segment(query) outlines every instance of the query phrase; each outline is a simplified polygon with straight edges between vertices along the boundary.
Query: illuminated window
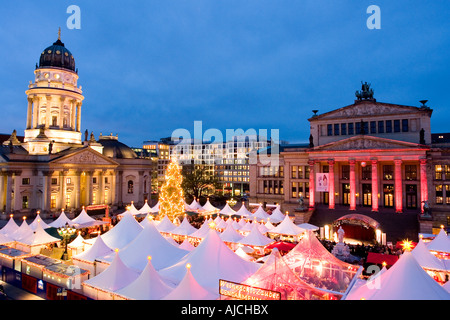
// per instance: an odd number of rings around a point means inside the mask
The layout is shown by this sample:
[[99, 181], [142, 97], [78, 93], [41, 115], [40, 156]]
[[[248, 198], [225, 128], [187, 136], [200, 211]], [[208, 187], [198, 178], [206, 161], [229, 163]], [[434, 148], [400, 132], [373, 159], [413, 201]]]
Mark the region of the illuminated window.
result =
[[128, 183], [128, 194], [133, 194], [134, 190], [134, 182], [131, 180], [129, 180]]
[[105, 190], [104, 195], [104, 203], [108, 204], [106, 203], [108, 203], [109, 191], [110, 190]]
[[292, 182], [292, 186], [291, 188], [292, 194], [292, 198], [297, 198], [297, 189], [298, 183], [296, 182]]
[[443, 166], [441, 165], [435, 165], [435, 180], [442, 180], [443, 178]]
[[436, 185], [435, 190], [436, 200], [436, 204], [443, 204], [443, 185]]
[[65, 203], [66, 207], [70, 207], [71, 205], [71, 196], [70, 194], [66, 194], [65, 201]]
[[405, 179], [408, 180], [417, 180], [417, 166], [415, 165], [405, 165]]
[[56, 207], [56, 195], [51, 195], [50, 204], [51, 209], [55, 209]]
[[29, 205], [29, 203], [28, 196], [23, 196], [22, 199], [22, 209], [28, 209]]

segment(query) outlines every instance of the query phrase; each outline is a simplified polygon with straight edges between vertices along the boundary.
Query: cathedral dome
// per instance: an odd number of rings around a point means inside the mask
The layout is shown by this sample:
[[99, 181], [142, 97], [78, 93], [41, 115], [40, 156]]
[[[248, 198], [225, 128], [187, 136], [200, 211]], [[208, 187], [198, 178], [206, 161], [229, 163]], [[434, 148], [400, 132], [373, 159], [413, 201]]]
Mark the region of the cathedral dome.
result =
[[39, 68], [52, 67], [57, 68], [61, 68], [76, 72], [75, 71], [75, 60], [72, 54], [64, 45], [61, 41], [60, 36], [59, 36], [57, 41], [50, 46], [45, 49], [41, 54], [39, 62]]
[[121, 142], [116, 137], [112, 136], [100, 136], [98, 141], [103, 147], [103, 154], [108, 157], [112, 158], [123, 159], [133, 159], [137, 158], [136, 153], [128, 146]]

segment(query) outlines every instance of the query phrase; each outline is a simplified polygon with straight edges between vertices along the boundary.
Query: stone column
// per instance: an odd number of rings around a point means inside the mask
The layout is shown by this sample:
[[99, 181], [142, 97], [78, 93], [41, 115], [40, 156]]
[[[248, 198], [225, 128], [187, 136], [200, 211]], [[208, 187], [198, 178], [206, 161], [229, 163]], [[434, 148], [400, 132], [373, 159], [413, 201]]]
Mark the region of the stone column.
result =
[[87, 171], [86, 174], [86, 205], [90, 205], [92, 203], [93, 197], [92, 198], [93, 190], [93, 179], [94, 171]]
[[22, 171], [18, 170], [19, 171], [14, 171], [14, 177], [15, 175], [14, 182], [14, 186], [13, 184], [14, 192], [14, 210], [21, 210], [22, 208], [22, 201], [20, 193], [21, 177], [21, 175]]
[[138, 181], [139, 185], [138, 194], [137, 205], [141, 206], [144, 202], [144, 178], [143, 180], [144, 171], [138, 171]]
[[34, 96], [33, 99], [34, 104], [33, 107], [33, 115], [32, 126], [33, 128], [37, 128], [39, 123], [40, 99], [38, 96]]
[[80, 208], [81, 194], [81, 173], [80, 171], [76, 171], [74, 174], [75, 179], [74, 184], [74, 188], [73, 195], [74, 193], [74, 198], [73, 202], [76, 209]]
[[329, 169], [329, 209], [335, 209], [335, 183], [334, 166], [335, 162], [334, 160], [330, 160], [328, 161]]
[[65, 203], [66, 187], [66, 183], [67, 171], [64, 171], [64, 170], [59, 173], [60, 181], [60, 199], [59, 204], [60, 208], [65, 209], [66, 209]]
[[7, 175], [6, 182], [6, 204], [6, 211], [7, 213], [11, 213], [12, 203], [11, 193], [12, 185], [12, 178], [13, 172], [11, 171], [7, 171], [6, 174]]
[[[315, 164], [314, 160], [312, 160], [308, 162], [310, 170], [309, 183], [309, 207], [314, 208], [315, 206], [315, 175], [314, 164]], [[291, 188], [290, 184], [289, 187], [290, 188]]]
[[5, 184], [5, 176], [3, 172], [1, 170], [0, 172], [0, 212], [3, 212], [5, 205], [5, 195], [6, 191]]
[[356, 161], [354, 160], [349, 160], [350, 170], [350, 210], [356, 210], [356, 182], [355, 167]]
[[43, 195], [44, 193], [43, 210], [49, 212], [51, 211], [51, 179], [53, 172], [54, 171], [43, 171], [44, 179], [44, 190]]
[[76, 130], [77, 132], [81, 132], [81, 102], [80, 102], [76, 104], [77, 112], [77, 119]]
[[397, 213], [401, 213], [402, 211], [403, 196], [402, 189], [402, 160], [394, 160], [394, 183], [395, 205], [395, 210]]
[[426, 166], [427, 164], [427, 160], [425, 159], [420, 159], [420, 182], [421, 206], [421, 210], [422, 214], [424, 211], [423, 209], [424, 201], [428, 201], [428, 191], [427, 174], [427, 170]]
[[63, 96], [61, 97], [60, 98], [60, 106], [58, 124], [58, 125], [61, 130], [64, 126], [64, 108], [67, 98]]
[[32, 113], [33, 99], [29, 97], [28, 99], [27, 116], [27, 122], [26, 129], [30, 129], [32, 125]]
[[110, 193], [109, 198], [110, 196], [110, 201], [109, 201], [112, 205], [116, 205], [117, 204], [116, 197], [116, 175], [114, 171], [113, 170], [110, 174], [111, 181], [110, 184]]
[[51, 107], [52, 97], [49, 95], [46, 96], [47, 101], [46, 110], [46, 119], [45, 128], [49, 128], [51, 123]]
[[378, 167], [377, 165], [378, 161], [376, 160], [372, 160], [372, 211], [377, 212], [378, 212], [379, 208], [378, 187]]

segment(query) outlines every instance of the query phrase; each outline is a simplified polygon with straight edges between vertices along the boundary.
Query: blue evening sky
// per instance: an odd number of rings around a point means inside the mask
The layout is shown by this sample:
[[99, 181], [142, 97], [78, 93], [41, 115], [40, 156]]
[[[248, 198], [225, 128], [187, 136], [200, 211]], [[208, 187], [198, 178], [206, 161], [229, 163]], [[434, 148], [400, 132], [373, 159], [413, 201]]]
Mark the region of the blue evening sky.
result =
[[[449, 132], [450, 93], [450, 2], [446, 0], [421, 1], [349, 0], [132, 0], [128, 1], [62, 0], [32, 1], [2, 1], [0, 23], [0, 87], [2, 123], [1, 133], [11, 133], [15, 128], [21, 136], [26, 124], [26, 89], [42, 50], [56, 41], [58, 27], [62, 27], [62, 40], [75, 57], [85, 100], [82, 109], [82, 131], [119, 134], [119, 140], [131, 146], [141, 146], [143, 141], [170, 136], [175, 129], [184, 128], [193, 131], [194, 121], [203, 121], [203, 129], [279, 129], [280, 138], [293, 143], [307, 141], [309, 136], [309, 118], [314, 108], [323, 113], [353, 103], [355, 91], [360, 89], [362, 81], [371, 82], [377, 101], [419, 106], [419, 100], [426, 99], [433, 110], [432, 133]], [[66, 11], [69, 5], [78, 5], [81, 10], [81, 30], [68, 30], [66, 23], [70, 15]], [[381, 30], [368, 30], [366, 22], [370, 15], [366, 11], [370, 5], [378, 5], [381, 10]]]

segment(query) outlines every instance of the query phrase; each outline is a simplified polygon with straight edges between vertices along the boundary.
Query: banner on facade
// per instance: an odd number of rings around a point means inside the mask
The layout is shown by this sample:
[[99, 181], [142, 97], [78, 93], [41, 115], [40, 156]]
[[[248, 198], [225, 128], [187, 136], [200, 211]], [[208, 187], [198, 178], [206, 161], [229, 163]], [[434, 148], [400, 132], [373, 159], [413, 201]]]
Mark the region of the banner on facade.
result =
[[327, 192], [330, 190], [328, 189], [329, 183], [329, 173], [317, 173], [316, 176], [316, 191], [321, 192]]

